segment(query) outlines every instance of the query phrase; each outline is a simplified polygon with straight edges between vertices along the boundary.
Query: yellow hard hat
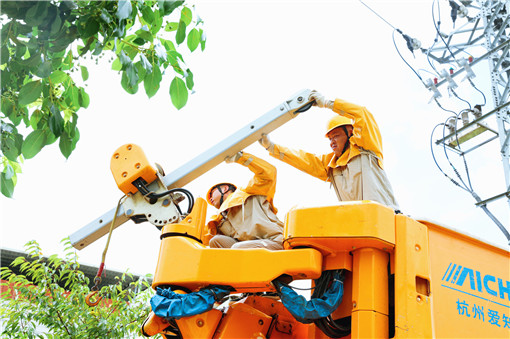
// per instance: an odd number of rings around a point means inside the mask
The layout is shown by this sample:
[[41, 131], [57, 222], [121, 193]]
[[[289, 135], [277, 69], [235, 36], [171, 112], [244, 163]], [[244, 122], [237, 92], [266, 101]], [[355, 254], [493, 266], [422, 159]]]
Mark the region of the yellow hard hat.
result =
[[329, 132], [338, 127], [348, 125], [352, 125], [353, 123], [351, 119], [340, 115], [334, 115], [329, 121], [327, 125], [327, 130], [325, 134], [326, 138]]
[[232, 187], [234, 192], [237, 188], [234, 184], [226, 182], [222, 182], [212, 186], [207, 192], [206, 197], [207, 203], [211, 205], [212, 206], [210, 199], [212, 192], [214, 189], [219, 187], [223, 185], [225, 185], [229, 186], [229, 189], [232, 189]]

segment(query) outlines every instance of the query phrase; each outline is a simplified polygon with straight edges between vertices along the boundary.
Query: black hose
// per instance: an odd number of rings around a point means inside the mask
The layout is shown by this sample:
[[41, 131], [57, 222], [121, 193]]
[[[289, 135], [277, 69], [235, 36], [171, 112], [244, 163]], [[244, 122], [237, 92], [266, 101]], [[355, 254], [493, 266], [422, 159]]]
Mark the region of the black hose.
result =
[[176, 188], [160, 193], [153, 193], [149, 194], [149, 197], [161, 198], [162, 197], [172, 193], [179, 192], [185, 194], [188, 199], [188, 208], [187, 213], [190, 214], [194, 205], [194, 198], [192, 194], [188, 190], [181, 188]]
[[[334, 338], [339, 338], [347, 336], [351, 333], [350, 321], [346, 323], [342, 319], [338, 320], [333, 320], [330, 316], [314, 320], [314, 324], [325, 334], [329, 337]], [[327, 290], [334, 279], [337, 272], [335, 269], [330, 271], [324, 271], [320, 278], [315, 281], [315, 288], [311, 298], [321, 298]], [[343, 282], [344, 276], [343, 270], [340, 270], [340, 278]]]
[[[167, 191], [159, 193], [156, 193], [149, 191], [144, 180], [139, 178], [133, 181], [133, 185], [139, 190], [141, 194], [149, 198], [150, 203], [153, 204], [160, 198], [175, 192], [179, 192], [185, 194], [188, 199], [188, 208], [187, 213], [190, 214], [194, 205], [194, 198], [192, 194], [188, 190], [181, 188], [177, 188], [171, 189]], [[176, 205], [180, 214], [182, 215], [180, 208]]]

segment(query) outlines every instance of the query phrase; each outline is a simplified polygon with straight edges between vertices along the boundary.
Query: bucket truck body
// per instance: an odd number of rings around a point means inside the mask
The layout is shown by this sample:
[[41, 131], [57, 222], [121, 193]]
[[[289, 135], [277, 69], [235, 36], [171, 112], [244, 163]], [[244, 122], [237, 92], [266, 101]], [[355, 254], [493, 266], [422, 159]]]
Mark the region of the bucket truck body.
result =
[[[194, 207], [184, 214], [178, 206], [183, 190], [177, 191], [174, 187], [182, 187], [235, 153], [311, 106], [308, 96], [311, 91], [305, 90], [280, 105], [261, 118], [167, 176], [151, 168], [140, 149], [132, 143], [119, 148], [112, 159], [112, 171], [119, 187], [127, 195], [115, 227], [128, 220], [147, 221], [161, 227], [161, 245], [152, 287], [191, 294], [212, 285], [227, 286], [231, 289], [231, 298], [205, 312], [176, 318], [162, 319], [162, 327], [153, 333], [168, 338], [179, 335], [183, 338], [319, 338], [341, 337], [356, 338], [510, 338], [510, 254], [508, 250], [489, 244], [456, 230], [426, 220], [415, 220], [378, 203], [367, 201], [344, 202], [328, 206], [292, 209], [285, 216], [284, 251], [272, 251], [261, 249], [217, 249], [208, 247], [209, 231], [206, 225], [207, 203], [201, 198], [190, 204]], [[316, 284], [324, 272], [342, 271], [343, 293], [341, 304], [326, 318], [298, 321], [287, 305], [280, 301], [279, 280], [311, 280]], [[80, 250], [105, 233], [113, 215], [111, 211], [72, 235], [72, 243]]]

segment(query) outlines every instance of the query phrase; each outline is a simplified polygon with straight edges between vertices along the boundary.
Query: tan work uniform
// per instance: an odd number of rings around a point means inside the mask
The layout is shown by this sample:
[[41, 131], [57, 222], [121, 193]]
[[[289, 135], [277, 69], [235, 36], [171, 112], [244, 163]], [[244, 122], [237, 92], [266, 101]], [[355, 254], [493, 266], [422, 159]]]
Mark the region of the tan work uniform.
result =
[[331, 182], [340, 201], [367, 200], [375, 201], [392, 208], [398, 210], [398, 204], [395, 198], [389, 181], [383, 168], [382, 143], [380, 131], [372, 114], [365, 108], [336, 98], [332, 111], [354, 120], [353, 127], [353, 134], [349, 141], [349, 146], [341, 156], [337, 157], [334, 152], [319, 156], [300, 150], [294, 150], [278, 145], [269, 148], [270, 155], [322, 180]]
[[218, 215], [212, 217], [212, 221], [207, 222], [212, 234], [216, 229], [216, 235], [209, 242], [209, 247], [230, 248], [266, 248], [272, 250], [278, 250], [283, 249], [282, 243], [283, 239], [283, 224], [276, 215], [277, 211], [273, 204], [276, 184], [276, 168], [267, 162], [248, 153], [244, 153], [236, 162], [247, 167], [254, 173], [254, 177], [250, 180], [246, 188], [239, 188], [227, 197], [220, 207]]

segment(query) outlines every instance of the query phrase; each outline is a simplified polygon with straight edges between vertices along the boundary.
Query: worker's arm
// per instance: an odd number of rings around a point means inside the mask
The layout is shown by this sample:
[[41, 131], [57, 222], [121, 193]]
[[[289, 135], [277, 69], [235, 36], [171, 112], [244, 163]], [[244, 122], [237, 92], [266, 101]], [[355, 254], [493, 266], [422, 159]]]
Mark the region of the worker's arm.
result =
[[332, 108], [334, 112], [347, 117], [353, 119], [353, 135], [351, 139], [354, 144], [367, 150], [373, 151], [376, 155], [382, 159], [382, 141], [380, 131], [376, 122], [373, 116], [365, 107], [350, 103], [340, 99], [335, 99]]
[[270, 153], [270, 155], [306, 173], [324, 181], [328, 180], [327, 166], [332, 158], [332, 154], [320, 156], [300, 150], [294, 150], [280, 145], [273, 144], [267, 148]]
[[274, 197], [276, 185], [276, 178], [277, 172], [275, 167], [266, 161], [248, 153], [242, 153], [242, 155], [235, 160], [235, 162], [244, 166], [255, 174], [244, 189], [245, 192], [251, 195], [262, 195], [267, 196], [267, 200], [271, 202]]

